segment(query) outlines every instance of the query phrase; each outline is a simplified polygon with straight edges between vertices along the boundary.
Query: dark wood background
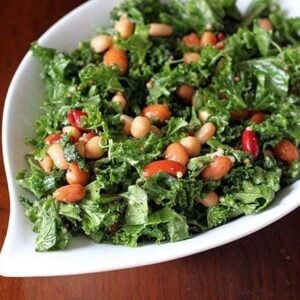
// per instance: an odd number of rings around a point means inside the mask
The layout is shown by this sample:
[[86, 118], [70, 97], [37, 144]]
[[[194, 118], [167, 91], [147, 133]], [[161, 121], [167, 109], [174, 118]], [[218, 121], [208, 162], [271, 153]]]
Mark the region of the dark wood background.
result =
[[[300, 210], [298, 209], [285, 218], [258, 232], [240, 240], [210, 251], [174, 261], [151, 266], [119, 271], [76, 276], [41, 278], [6, 278], [0, 277], [0, 299], [51, 299], [175, 299], [274, 299], [278, 300], [287, 299], [300, 299], [300, 252], [299, 227]], [[28, 0], [24, 1], [3, 1], [1, 6], [0, 21], [0, 35], [1, 39], [0, 54], [0, 92], [1, 108], [3, 106], [8, 85], [18, 65], [28, 48], [31, 41], [35, 40], [50, 26], [58, 19], [73, 8], [84, 2], [80, 0], [45, 0], [39, 1]], [[0, 195], [0, 248], [4, 240], [7, 226], [9, 211], [9, 201], [2, 160], [1, 158]]]

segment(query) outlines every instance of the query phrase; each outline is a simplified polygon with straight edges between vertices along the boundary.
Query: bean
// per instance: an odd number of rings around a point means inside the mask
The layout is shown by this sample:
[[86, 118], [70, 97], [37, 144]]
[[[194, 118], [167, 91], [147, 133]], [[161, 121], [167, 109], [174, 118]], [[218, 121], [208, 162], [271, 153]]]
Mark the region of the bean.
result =
[[76, 149], [80, 155], [81, 157], [85, 157], [85, 145], [87, 141], [83, 140], [79, 140], [81, 141], [76, 142], [74, 145]]
[[173, 27], [169, 25], [160, 23], [151, 23], [150, 26], [149, 31], [149, 35], [155, 37], [166, 37], [172, 35], [173, 31]]
[[183, 138], [180, 141], [180, 143], [185, 149], [188, 154], [189, 157], [194, 157], [199, 156], [201, 149], [201, 145], [200, 141], [196, 137], [190, 136]]
[[151, 78], [146, 84], [147, 89], [152, 89], [154, 86], [154, 82]]
[[127, 102], [126, 99], [123, 94], [119, 92], [120, 93], [117, 93], [114, 97], [113, 95], [112, 102], [118, 103], [120, 106], [122, 110], [124, 110], [126, 106]]
[[81, 200], [84, 198], [86, 191], [84, 187], [82, 185], [78, 184], [73, 184], [69, 185], [63, 186], [54, 191], [53, 196], [56, 200], [69, 203], [74, 202], [76, 202]]
[[52, 160], [54, 164], [58, 169], [63, 170], [68, 169], [68, 164], [64, 157], [64, 153], [61, 144], [55, 143], [51, 145], [50, 145], [47, 151], [48, 154]]
[[124, 125], [123, 126], [122, 130], [125, 135], [129, 136], [131, 132], [130, 131], [133, 120], [133, 118], [127, 115], [122, 114], [120, 118]]
[[101, 147], [101, 138], [100, 136], [96, 136], [92, 138], [85, 144], [85, 157], [89, 159], [97, 159], [101, 158], [104, 154], [104, 152], [102, 148]]
[[125, 17], [121, 17], [120, 20], [115, 23], [115, 30], [120, 33], [121, 38], [125, 40], [129, 38], [132, 34], [134, 30], [134, 25], [129, 19]]
[[64, 126], [62, 130], [64, 134], [65, 133], [75, 141], [78, 141], [81, 136], [81, 131], [75, 127], [73, 126], [65, 126], [65, 128]]
[[105, 51], [110, 47], [112, 43], [112, 39], [110, 36], [106, 35], [98, 35], [91, 39], [90, 45], [93, 50], [97, 53], [101, 53]]
[[257, 158], [260, 152], [260, 148], [259, 139], [255, 132], [250, 128], [252, 127], [249, 127], [245, 129], [242, 134], [242, 147], [243, 151], [248, 152], [253, 158]]
[[195, 137], [199, 140], [201, 144], [205, 144], [208, 140], [214, 136], [216, 132], [216, 127], [213, 123], [209, 122], [207, 122], [195, 133]]
[[264, 30], [267, 31], [269, 31], [273, 29], [273, 26], [270, 20], [266, 18], [260, 18], [258, 21], [259, 27]]
[[257, 124], [259, 124], [263, 122], [265, 118], [265, 113], [263, 112], [258, 112], [254, 113], [250, 119], [253, 122]]
[[205, 123], [211, 115], [208, 111], [205, 111], [199, 110], [198, 115], [199, 120], [203, 123]]
[[160, 134], [160, 130], [157, 126], [153, 125], [151, 125], [150, 130], [151, 132], [159, 136]]
[[39, 161], [39, 163], [42, 168], [46, 173], [50, 173], [53, 165], [53, 161], [52, 160], [48, 155], [45, 155], [43, 159]]
[[213, 158], [212, 162], [203, 170], [201, 174], [201, 178], [204, 180], [218, 180], [222, 178], [228, 174], [231, 169], [233, 164], [231, 159], [229, 157], [225, 156], [218, 156], [214, 158]]
[[282, 139], [275, 147], [273, 152], [274, 152], [275, 157], [287, 164], [291, 164], [295, 161], [298, 161], [299, 159], [299, 152], [296, 146], [291, 142], [287, 139]]
[[121, 75], [123, 75], [127, 72], [128, 66], [128, 58], [126, 52], [122, 50], [115, 47], [112, 47], [106, 52], [103, 58], [103, 64], [107, 67], [111, 67], [115, 65], [116, 65], [119, 67]]
[[224, 46], [224, 42], [217, 42], [217, 44], [215, 44], [215, 48], [220, 50], [224, 49], [225, 45]]
[[162, 172], [167, 173], [173, 176], [178, 178], [182, 178], [185, 174], [186, 172], [186, 168], [180, 163], [175, 161], [169, 160], [157, 160], [159, 161], [154, 161], [145, 166], [143, 170], [143, 174], [146, 178], [154, 175], [158, 173], [158, 172]]
[[195, 90], [192, 86], [185, 84], [178, 86], [176, 91], [177, 95], [181, 98], [188, 104], [190, 104], [192, 102], [194, 94], [195, 94]]
[[217, 39], [215, 35], [211, 32], [210, 31], [206, 31], [206, 33], [205, 31], [201, 37], [201, 45], [202, 47], [208, 45], [212, 45], [212, 46], [216, 44], [217, 43]]
[[166, 150], [165, 157], [168, 161], [169, 160], [175, 161], [185, 166], [187, 163], [189, 159], [188, 154], [185, 148], [179, 143], [173, 143], [169, 145]]
[[242, 121], [248, 118], [250, 111], [246, 109], [242, 109], [244, 110], [236, 111], [231, 111], [230, 114], [231, 118], [236, 121]]
[[88, 132], [86, 132], [82, 134], [82, 135], [79, 139], [79, 141], [81, 141], [85, 143], [88, 143], [86, 142], [92, 138], [92, 137], [96, 136], [96, 133], [92, 131]]
[[89, 172], [86, 171], [81, 169], [80, 168], [77, 164], [73, 163], [72, 162], [69, 166], [69, 167], [66, 174], [66, 181], [70, 184], [80, 184], [83, 186], [84, 186], [88, 183], [89, 179]]
[[139, 139], [144, 137], [149, 133], [151, 128], [151, 124], [148, 118], [142, 116], [138, 116], [133, 119], [130, 130], [132, 136]]
[[182, 40], [183, 40], [183, 45], [184, 43], [185, 47], [188, 47], [199, 48], [201, 43], [201, 39], [197, 36], [198, 35], [194, 33], [190, 33], [189, 35], [184, 36]]
[[145, 107], [142, 111], [142, 116], [146, 117], [150, 120], [152, 121], [156, 121], [160, 123], [164, 123], [165, 121], [169, 120], [172, 114], [168, 107], [169, 106], [167, 106], [163, 104], [155, 104]]
[[183, 57], [183, 61], [185, 64], [196, 63], [198, 62], [200, 58], [200, 54], [195, 52], [186, 52]]
[[210, 191], [205, 197], [200, 200], [200, 203], [204, 205], [206, 207], [211, 207], [217, 205], [219, 202], [219, 198], [218, 194], [212, 191]]

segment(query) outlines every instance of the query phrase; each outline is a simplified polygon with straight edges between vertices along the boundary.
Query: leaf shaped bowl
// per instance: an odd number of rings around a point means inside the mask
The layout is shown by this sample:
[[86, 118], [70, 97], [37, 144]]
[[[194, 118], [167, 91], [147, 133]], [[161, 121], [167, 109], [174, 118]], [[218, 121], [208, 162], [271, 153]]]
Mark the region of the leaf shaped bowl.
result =
[[[0, 275], [16, 277], [65, 275], [98, 272], [134, 267], [167, 261], [205, 251], [222, 245], [246, 236], [276, 221], [295, 209], [300, 205], [300, 181], [280, 192], [271, 206], [266, 210], [256, 215], [242, 217], [222, 226], [180, 242], [173, 243], [151, 244], [136, 248], [103, 244], [96, 244], [84, 238], [73, 238], [68, 250], [43, 253], [35, 252], [35, 236], [32, 232], [32, 225], [24, 215], [24, 210], [17, 197], [25, 192], [15, 183], [15, 174], [26, 166], [24, 156], [29, 149], [24, 143], [24, 138], [34, 135], [34, 121], [40, 113], [40, 107], [44, 94], [44, 89], [39, 75], [40, 67], [37, 61], [32, 57], [31, 53], [27, 53], [17, 70], [10, 85], [5, 104], [3, 122], [3, 152], [10, 197], [10, 217], [7, 235], [0, 256]], [[39, 40], [40, 45], [69, 51], [76, 47], [79, 41], [86, 39], [93, 34], [98, 26], [108, 24], [110, 10], [121, 1], [117, 0], [103, 1], [99, 0], [91, 0], [72, 11], [50, 28]], [[300, 16], [300, 2], [292, 0], [281, 0], [283, 7], [294, 16]], [[239, 1], [240, 8], [245, 10], [249, 0]], [[14, 139], [10, 139], [10, 132], [14, 132]]]

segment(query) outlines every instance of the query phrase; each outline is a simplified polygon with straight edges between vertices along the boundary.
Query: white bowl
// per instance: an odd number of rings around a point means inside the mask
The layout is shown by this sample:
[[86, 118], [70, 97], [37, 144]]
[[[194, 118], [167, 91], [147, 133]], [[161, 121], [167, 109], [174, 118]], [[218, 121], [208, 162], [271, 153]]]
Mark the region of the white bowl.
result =
[[[15, 183], [15, 174], [25, 167], [24, 155], [29, 151], [28, 147], [24, 145], [24, 138], [34, 135], [34, 121], [40, 113], [39, 107], [44, 96], [44, 89], [39, 75], [40, 71], [40, 65], [28, 52], [20, 65], [10, 85], [5, 104], [3, 122], [3, 154], [10, 195], [10, 217], [7, 235], [0, 255], [0, 274], [6, 276], [46, 276], [76, 274], [98, 272], [146, 265], [170, 260], [201, 252], [230, 242], [252, 233], [270, 224], [289, 213], [300, 205], [300, 181], [280, 192], [271, 207], [259, 214], [240, 218], [227, 224], [181, 242], [148, 245], [137, 248], [104, 244], [96, 244], [84, 238], [73, 238], [69, 248], [63, 251], [40, 253], [34, 251], [35, 245], [35, 235], [32, 231], [32, 224], [24, 215], [24, 210], [17, 197], [25, 192]], [[64, 17], [47, 31], [38, 41], [41, 45], [69, 51], [75, 48], [80, 40], [84, 40], [93, 34], [98, 26], [108, 24], [110, 10], [121, 1], [113, 0], [107, 1], [93, 0], [82, 5]], [[286, 9], [294, 15], [300, 15], [300, 3], [294, 0], [286, 0], [282, 3]], [[239, 1], [240, 8], [244, 9], [249, 1]], [[10, 138], [13, 131], [14, 139]]]

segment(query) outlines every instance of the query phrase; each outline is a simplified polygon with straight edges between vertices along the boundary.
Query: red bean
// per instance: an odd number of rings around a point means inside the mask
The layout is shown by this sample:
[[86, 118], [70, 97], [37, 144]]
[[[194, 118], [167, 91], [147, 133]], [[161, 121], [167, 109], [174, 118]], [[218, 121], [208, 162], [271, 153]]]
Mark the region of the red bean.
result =
[[243, 133], [242, 136], [242, 147], [244, 151], [250, 153], [253, 158], [257, 158], [259, 154], [260, 151], [259, 146], [259, 141], [257, 136], [254, 131], [250, 128], [246, 128]]

